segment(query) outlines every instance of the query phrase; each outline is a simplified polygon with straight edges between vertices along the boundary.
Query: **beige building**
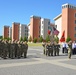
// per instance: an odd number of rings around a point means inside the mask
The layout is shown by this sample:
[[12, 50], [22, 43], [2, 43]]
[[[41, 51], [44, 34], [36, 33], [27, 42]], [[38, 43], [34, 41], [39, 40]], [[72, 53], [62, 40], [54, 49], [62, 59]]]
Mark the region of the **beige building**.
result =
[[22, 37], [24, 40], [24, 37], [28, 38], [28, 26], [25, 24], [20, 24], [20, 32], [19, 39]]
[[40, 35], [44, 38], [42, 39], [46, 39], [46, 38], [48, 34], [48, 30], [51, 28], [50, 23], [50, 19], [41, 18], [41, 23], [40, 32], [41, 34]]
[[9, 27], [9, 38], [13, 39], [12, 38], [12, 27]]
[[59, 35], [58, 36], [60, 40], [62, 33], [62, 14], [59, 14], [58, 16], [54, 18], [55, 24], [57, 27], [56, 27], [59, 32]]

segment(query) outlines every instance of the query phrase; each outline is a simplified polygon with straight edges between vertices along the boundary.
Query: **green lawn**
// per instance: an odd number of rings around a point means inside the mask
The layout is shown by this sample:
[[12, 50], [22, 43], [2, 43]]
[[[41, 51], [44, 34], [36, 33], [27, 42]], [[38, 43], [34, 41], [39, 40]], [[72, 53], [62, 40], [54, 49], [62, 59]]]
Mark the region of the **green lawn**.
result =
[[42, 43], [28, 43], [28, 46], [42, 46]]

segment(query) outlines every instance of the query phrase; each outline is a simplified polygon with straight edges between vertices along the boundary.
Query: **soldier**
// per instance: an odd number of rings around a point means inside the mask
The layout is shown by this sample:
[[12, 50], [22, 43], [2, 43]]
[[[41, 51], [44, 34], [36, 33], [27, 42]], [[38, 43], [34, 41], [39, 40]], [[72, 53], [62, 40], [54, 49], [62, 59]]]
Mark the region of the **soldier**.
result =
[[24, 44], [24, 49], [23, 50], [24, 54], [24, 58], [26, 58], [27, 55], [28, 45], [26, 41], [22, 44]]
[[10, 59], [10, 54], [11, 44], [11, 40], [9, 40], [8, 45], [8, 56]]
[[48, 43], [46, 43], [45, 46], [45, 54], [47, 57], [48, 53]]
[[56, 44], [55, 46], [56, 42], [54, 41], [52, 45], [53, 49], [54, 56], [56, 56]]
[[21, 46], [20, 41], [18, 41], [18, 45], [17, 52], [17, 57], [18, 59], [21, 58]]
[[23, 41], [21, 41], [20, 45], [21, 43], [21, 57], [23, 57]]
[[49, 41], [47, 47], [48, 51], [47, 49], [48, 56], [50, 56], [51, 50], [51, 46]]
[[59, 50], [60, 46], [57, 42], [56, 47], [56, 55], [59, 56]]
[[2, 48], [2, 40], [0, 38], [0, 56], [1, 58]]
[[17, 57], [17, 49], [18, 47], [17, 40], [15, 40], [15, 57]]
[[45, 56], [45, 44], [47, 43], [43, 42], [42, 44], [43, 48], [43, 53]]
[[53, 46], [51, 45], [53, 45], [51, 41], [50, 43], [50, 52], [52, 57], [53, 55]]
[[3, 53], [4, 47], [5, 43], [4, 45], [4, 40], [2, 40], [1, 45], [0, 49], [1, 47], [1, 56], [3, 59]]
[[71, 59], [72, 49], [72, 41], [69, 41], [68, 46], [68, 58]]
[[7, 58], [8, 48], [8, 43], [6, 39], [4, 42], [3, 54], [3, 58], [6, 59]]
[[10, 47], [11, 48], [10, 51], [10, 58], [13, 59], [15, 58], [15, 45], [14, 41], [12, 41]]

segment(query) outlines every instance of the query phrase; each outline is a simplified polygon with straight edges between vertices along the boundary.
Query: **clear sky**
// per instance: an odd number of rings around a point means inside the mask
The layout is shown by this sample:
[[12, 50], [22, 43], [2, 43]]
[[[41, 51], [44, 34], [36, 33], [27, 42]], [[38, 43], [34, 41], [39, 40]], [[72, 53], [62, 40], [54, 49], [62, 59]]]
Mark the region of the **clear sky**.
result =
[[3, 26], [6, 25], [7, 25], [11, 27], [12, 26], [12, 22], [18, 22], [22, 24], [28, 24], [30, 21], [30, 16], [32, 15], [41, 16], [42, 18], [46, 18], [50, 19], [51, 22], [54, 22], [53, 19], [62, 12], [61, 7], [63, 4], [67, 3], [71, 4], [76, 5], [76, 0], [0, 0], [0, 35], [3, 35]]

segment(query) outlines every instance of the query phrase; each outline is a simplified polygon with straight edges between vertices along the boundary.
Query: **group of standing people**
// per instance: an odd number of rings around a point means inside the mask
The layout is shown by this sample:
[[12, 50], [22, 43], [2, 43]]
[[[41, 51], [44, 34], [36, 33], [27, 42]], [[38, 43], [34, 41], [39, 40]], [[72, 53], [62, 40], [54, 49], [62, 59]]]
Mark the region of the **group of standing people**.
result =
[[49, 43], [43, 42], [42, 45], [44, 49], [43, 50], [43, 54], [47, 56], [59, 56], [60, 45], [58, 43], [54, 42], [47, 42]]
[[75, 41], [71, 42], [73, 41], [69, 41], [67, 44], [67, 42], [63, 42], [62, 45], [62, 53], [68, 53], [68, 56], [71, 60], [71, 55], [75, 55], [76, 53], [76, 42]]
[[[59, 52], [61, 48], [60, 49], [61, 45], [55, 42], [55, 41], [53, 42], [45, 43], [47, 42], [42, 43], [42, 45], [44, 49], [43, 50], [43, 54], [47, 56], [47, 55], [50, 56], [50, 55], [53, 56], [59, 56]], [[63, 42], [62, 47], [63, 47], [62, 52], [63, 53], [67, 53], [68, 54], [68, 58], [71, 59], [71, 55], [74, 54], [72, 55], [76, 54], [76, 45], [75, 40], [72, 44], [72, 41], [68, 41], [70, 42], [65, 43], [67, 42]]]
[[14, 41], [8, 40], [10, 41], [4, 40], [0, 40], [0, 57], [4, 59], [9, 58], [14, 59], [15, 58], [19, 58], [24, 57], [25, 59], [27, 55], [28, 45], [26, 41], [25, 42], [21, 41], [22, 42], [18, 41], [12, 40]]
[[[67, 42], [63, 42], [62, 45], [62, 53], [68, 53], [68, 43]], [[76, 42], [74, 41], [72, 42], [71, 40], [71, 46], [72, 54], [75, 55], [76, 53]]]

